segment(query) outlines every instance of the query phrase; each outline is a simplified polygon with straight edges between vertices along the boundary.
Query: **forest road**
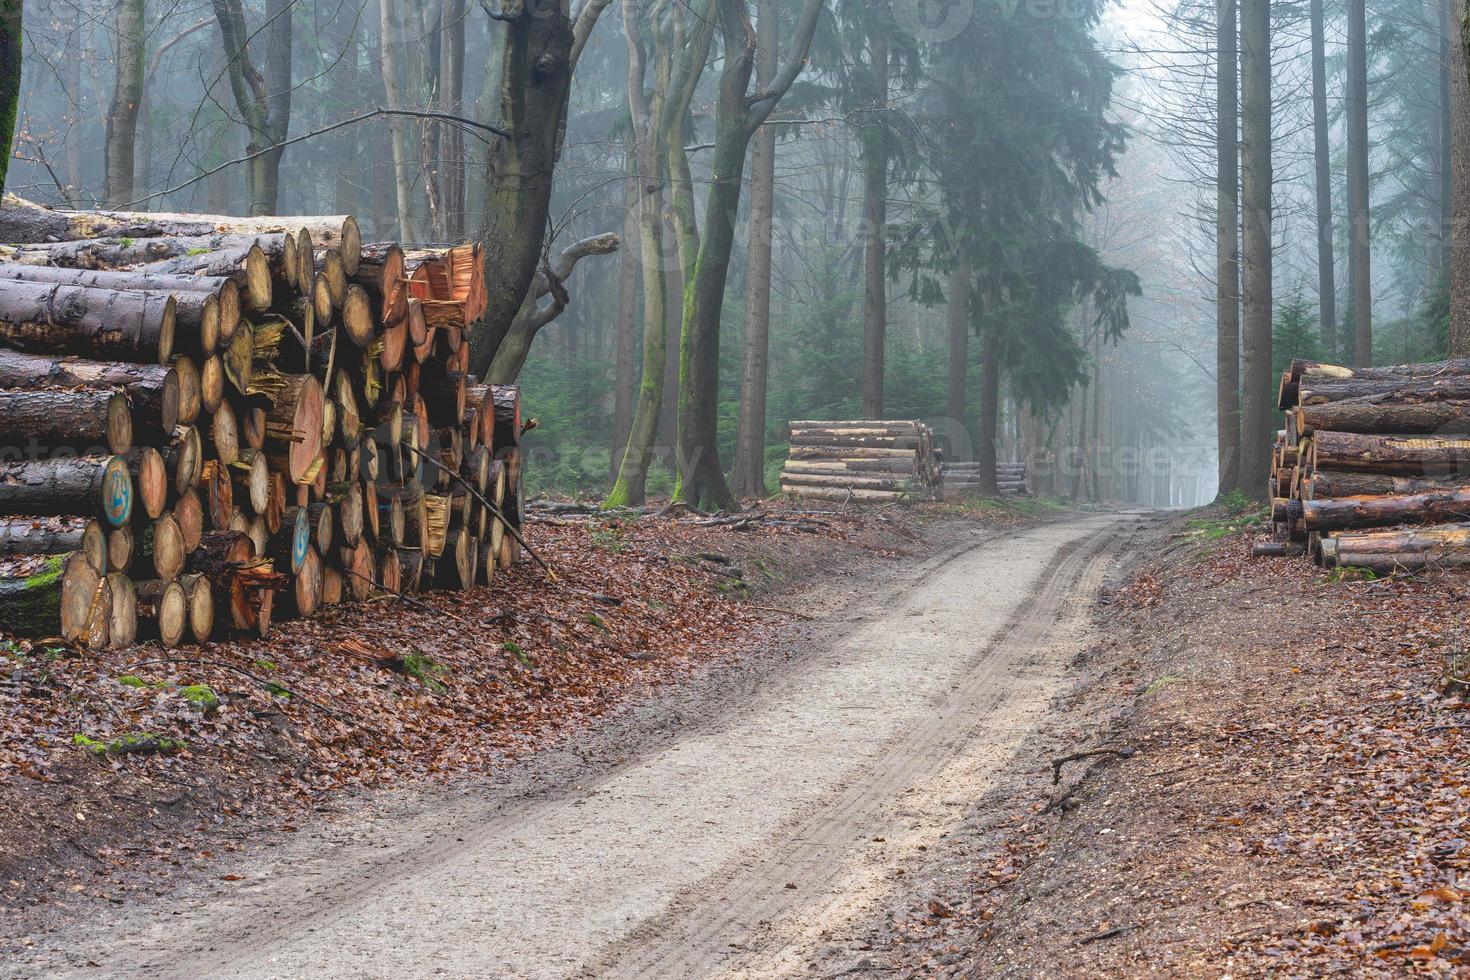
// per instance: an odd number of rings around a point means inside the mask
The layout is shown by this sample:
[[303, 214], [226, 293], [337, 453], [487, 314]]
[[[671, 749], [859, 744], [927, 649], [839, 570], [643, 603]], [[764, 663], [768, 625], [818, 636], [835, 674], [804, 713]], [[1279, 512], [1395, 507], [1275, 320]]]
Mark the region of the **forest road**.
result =
[[1085, 645], [1092, 600], [1139, 523], [1137, 513], [1087, 515], [1027, 529], [975, 535], [932, 557], [886, 573], [868, 595], [847, 602], [811, 630], [812, 644], [731, 704], [690, 720], [670, 739], [629, 739], [618, 765], [582, 773], [574, 784], [508, 804], [479, 791], [436, 802], [407, 820], [364, 816], [336, 826], [337, 841], [297, 840], [240, 862], [241, 881], [155, 908], [122, 909], [18, 968], [30, 975], [181, 977], [373, 977], [811, 975], [833, 968], [815, 961], [821, 948], [852, 946], [873, 917], [905, 904], [903, 868], [955, 824], [1008, 764], [1025, 761], [1043, 777], [1044, 760], [1013, 760], [1018, 747], [1070, 682], [1071, 664]]

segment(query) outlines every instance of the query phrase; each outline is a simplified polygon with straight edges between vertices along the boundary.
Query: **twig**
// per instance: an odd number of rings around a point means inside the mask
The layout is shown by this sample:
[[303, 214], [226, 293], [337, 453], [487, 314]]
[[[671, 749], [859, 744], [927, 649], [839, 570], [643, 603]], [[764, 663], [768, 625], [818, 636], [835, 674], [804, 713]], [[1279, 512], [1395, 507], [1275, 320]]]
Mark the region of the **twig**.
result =
[[1066, 763], [1092, 757], [1109, 755], [1127, 758], [1132, 756], [1136, 750], [1126, 747], [1121, 749], [1101, 748], [1074, 753], [1052, 760], [1051, 765], [1053, 772], [1053, 785], [1057, 785], [1060, 781], [1062, 768]]

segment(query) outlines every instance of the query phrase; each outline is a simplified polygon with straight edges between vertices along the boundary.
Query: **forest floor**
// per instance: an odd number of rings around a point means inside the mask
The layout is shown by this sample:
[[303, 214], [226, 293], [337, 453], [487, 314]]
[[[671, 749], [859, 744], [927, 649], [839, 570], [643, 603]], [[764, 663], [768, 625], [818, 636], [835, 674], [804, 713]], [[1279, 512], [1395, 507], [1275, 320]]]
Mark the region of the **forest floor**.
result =
[[862, 973], [912, 975], [1198, 976], [1461, 973], [1470, 965], [1470, 781], [1470, 701], [1454, 678], [1467, 672], [1466, 604], [1470, 581], [1464, 574], [1378, 580], [1328, 575], [1304, 559], [1252, 559], [1241, 520], [1215, 512], [1178, 518], [1121, 587], [1101, 599], [1089, 648], [1076, 664], [1076, 686], [1018, 753], [1025, 763], [978, 801], [923, 866], [909, 872], [917, 887], [908, 906], [865, 935]]
[[877, 567], [914, 560], [946, 546], [956, 527], [1017, 527], [1055, 514], [1045, 506], [985, 508], [924, 505], [810, 515], [775, 506], [745, 524], [707, 523], [693, 516], [614, 518], [534, 516], [527, 537], [559, 572], [555, 584], [528, 559], [486, 589], [425, 595], [418, 604], [382, 602], [336, 607], [309, 621], [279, 623], [270, 640], [218, 642], [170, 651], [154, 647], [84, 653], [0, 635], [0, 916], [7, 924], [0, 950], [23, 948], [41, 934], [142, 902], [171, 900], [181, 880], [235, 881], [243, 851], [329, 820], [380, 789], [410, 795], [424, 787], [466, 788], [495, 783], [520, 758], [554, 752], [665, 691], [709, 672], [736, 672], [785, 627], [822, 613], [820, 603], [793, 610], [781, 602], [815, 580], [835, 589]]
[[[401, 608], [340, 610], [338, 620], [283, 626], [279, 684], [306, 692], [257, 719], [259, 691], [202, 673], [245, 701], [173, 722], [192, 747], [182, 754], [98, 762], [63, 738], [0, 771], [0, 913], [18, 924], [0, 951], [0, 975], [238, 976], [330, 975], [1171, 976], [1459, 973], [1470, 963], [1470, 858], [1465, 610], [1470, 578], [1457, 574], [1378, 580], [1325, 574], [1303, 559], [1249, 559], [1250, 514], [942, 514], [935, 507], [832, 518], [825, 528], [698, 526], [689, 518], [620, 522], [556, 518], [534, 530], [569, 582], [557, 591], [526, 566], [485, 595], [444, 605], [494, 621], [471, 632]], [[332, 652], [304, 650], [316, 630], [420, 647], [448, 667], [425, 681]], [[40, 702], [87, 700], [76, 663], [65, 659], [66, 681]], [[358, 719], [353, 726], [304, 703], [303, 696]], [[532, 662], [503, 656], [515, 642]]]

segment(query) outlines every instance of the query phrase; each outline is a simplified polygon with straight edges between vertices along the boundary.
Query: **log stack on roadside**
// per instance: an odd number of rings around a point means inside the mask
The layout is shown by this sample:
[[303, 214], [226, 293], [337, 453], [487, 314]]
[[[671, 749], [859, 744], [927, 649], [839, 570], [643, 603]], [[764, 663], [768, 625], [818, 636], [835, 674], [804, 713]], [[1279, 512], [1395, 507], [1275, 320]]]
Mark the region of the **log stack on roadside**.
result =
[[1257, 544], [1257, 554], [1306, 553], [1325, 567], [1354, 566], [1385, 572], [1470, 564], [1465, 545], [1470, 539], [1470, 359], [1372, 368], [1351, 368], [1297, 359], [1282, 376], [1277, 404], [1285, 412], [1285, 427], [1276, 435], [1271, 470], [1272, 523], [1278, 542]]
[[308, 616], [324, 604], [433, 587], [468, 588], [518, 559], [518, 542], [506, 527], [520, 525], [520, 397], [516, 387], [479, 385], [469, 374], [468, 326], [484, 314], [486, 299], [480, 246], [422, 247], [363, 243], [351, 216], [257, 218], [112, 212], [65, 214], [37, 208], [37, 224], [55, 239], [0, 248], [0, 629], [98, 646], [125, 646], [144, 636], [172, 645], [235, 630], [265, 635], [281, 614]]
[[[943, 492], [947, 498], [959, 495], [979, 493], [982, 489], [981, 462], [946, 462], [942, 464]], [[1001, 495], [1023, 496], [1028, 494], [1025, 462], [996, 462], [996, 488]]]
[[890, 502], [905, 499], [933, 499], [938, 493], [941, 477], [931, 429], [917, 420], [804, 420], [791, 422], [790, 452], [780, 477], [781, 491], [800, 497], [826, 501]]

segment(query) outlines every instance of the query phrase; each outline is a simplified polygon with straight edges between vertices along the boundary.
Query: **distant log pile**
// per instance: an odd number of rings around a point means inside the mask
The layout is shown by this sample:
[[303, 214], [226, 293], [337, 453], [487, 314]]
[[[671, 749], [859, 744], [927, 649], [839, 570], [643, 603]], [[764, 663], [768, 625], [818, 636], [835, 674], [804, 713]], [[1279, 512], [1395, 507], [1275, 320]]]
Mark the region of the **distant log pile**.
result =
[[521, 513], [520, 396], [516, 387], [481, 385], [470, 375], [467, 330], [487, 306], [481, 248], [364, 244], [351, 216], [270, 218], [107, 212], [63, 214], [6, 201], [0, 227], [34, 229], [0, 252], [0, 369], [0, 516], [0, 569], [0, 627], [15, 633], [122, 647], [146, 636], [170, 646], [234, 629], [264, 636], [281, 613], [308, 616], [324, 605], [430, 588], [469, 588], [518, 560]]
[[856, 420], [822, 421], [803, 420], [790, 422], [791, 442], [788, 459], [780, 476], [781, 491], [796, 496], [825, 501], [889, 502], [904, 499], [932, 499], [938, 492], [940, 474], [931, 429], [916, 420]]
[[[946, 462], [942, 464], [943, 491], [946, 497], [979, 493], [983, 490], [982, 464], [978, 462]], [[1025, 462], [996, 462], [996, 488], [1001, 495], [1024, 495], [1028, 493]]]
[[1470, 555], [1462, 554], [1470, 538], [1470, 506], [1470, 359], [1360, 369], [1297, 359], [1282, 376], [1277, 404], [1285, 413], [1285, 428], [1278, 433], [1273, 452], [1270, 482], [1273, 527], [1278, 541], [1259, 543], [1254, 550], [1260, 555], [1293, 553], [1292, 543], [1325, 567], [1354, 566], [1385, 572], [1470, 564]]

